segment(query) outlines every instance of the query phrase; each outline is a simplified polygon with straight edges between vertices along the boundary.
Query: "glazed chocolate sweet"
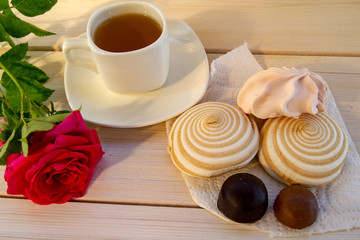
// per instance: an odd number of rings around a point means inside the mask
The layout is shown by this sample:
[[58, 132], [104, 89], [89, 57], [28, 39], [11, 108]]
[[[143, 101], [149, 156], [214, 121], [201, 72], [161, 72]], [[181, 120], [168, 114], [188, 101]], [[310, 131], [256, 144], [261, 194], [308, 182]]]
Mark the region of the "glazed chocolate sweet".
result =
[[255, 222], [263, 217], [267, 210], [268, 204], [268, 195], [266, 187], [262, 181], [254, 175], [246, 173], [239, 173], [229, 177], [223, 184], [220, 191], [217, 203], [218, 208], [225, 216], [234, 221], [241, 223], [251, 223]]
[[274, 205], [274, 213], [279, 222], [280, 222], [286, 226], [295, 229], [301, 229], [307, 227], [311, 225], [316, 221], [318, 213], [318, 204], [316, 198], [312, 192], [305, 187], [298, 185], [291, 185], [281, 190], [276, 199]]

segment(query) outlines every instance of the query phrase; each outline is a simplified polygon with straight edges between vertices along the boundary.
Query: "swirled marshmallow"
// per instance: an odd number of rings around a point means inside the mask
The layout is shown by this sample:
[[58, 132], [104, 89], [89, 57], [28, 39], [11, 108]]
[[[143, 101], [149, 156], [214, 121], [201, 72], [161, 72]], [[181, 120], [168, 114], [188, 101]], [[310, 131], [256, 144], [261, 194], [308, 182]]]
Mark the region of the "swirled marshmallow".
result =
[[248, 79], [238, 94], [237, 104], [245, 113], [252, 114], [257, 117], [263, 119], [282, 116], [297, 117], [303, 113], [315, 114], [325, 110], [327, 91], [327, 84], [320, 75], [312, 72], [305, 68], [300, 69], [292, 68], [277, 68], [273, 67], [266, 70], [261, 71]]
[[261, 130], [261, 145], [258, 156], [261, 164], [270, 175], [282, 182], [289, 185], [294, 184], [299, 184], [308, 187], [314, 187], [327, 184], [334, 180], [339, 174], [349, 151], [349, 147], [348, 140], [345, 133], [335, 120], [325, 113], [319, 113], [315, 115], [307, 114], [302, 114], [298, 119], [286, 117], [272, 118], [267, 120]]
[[213, 177], [240, 167], [247, 165], [254, 157], [258, 153], [260, 136], [258, 129], [254, 120], [246, 115], [239, 107], [227, 103], [215, 102], [205, 102], [192, 107], [177, 118], [172, 127], [169, 136], [169, 152], [175, 166], [184, 173], [192, 176], [201, 177]]

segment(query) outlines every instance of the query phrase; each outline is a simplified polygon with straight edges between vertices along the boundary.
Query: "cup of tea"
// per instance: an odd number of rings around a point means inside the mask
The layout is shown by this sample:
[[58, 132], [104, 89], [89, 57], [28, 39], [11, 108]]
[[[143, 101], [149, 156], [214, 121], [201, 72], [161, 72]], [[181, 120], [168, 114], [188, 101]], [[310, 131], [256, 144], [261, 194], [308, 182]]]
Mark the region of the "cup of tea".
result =
[[[158, 7], [151, 3], [140, 1], [133, 1], [129, 2], [121, 2], [102, 7], [93, 13], [88, 20], [87, 26], [86, 39], [82, 38], [74, 39], [66, 39], [63, 44], [63, 52], [66, 60], [71, 64], [87, 67], [92, 64], [94, 64], [99, 75], [107, 89], [113, 92], [120, 93], [138, 93], [145, 92], [159, 88], [165, 83], [169, 69], [169, 45], [167, 24], [163, 13]], [[91, 59], [85, 59], [79, 54], [79, 48], [91, 52]]]

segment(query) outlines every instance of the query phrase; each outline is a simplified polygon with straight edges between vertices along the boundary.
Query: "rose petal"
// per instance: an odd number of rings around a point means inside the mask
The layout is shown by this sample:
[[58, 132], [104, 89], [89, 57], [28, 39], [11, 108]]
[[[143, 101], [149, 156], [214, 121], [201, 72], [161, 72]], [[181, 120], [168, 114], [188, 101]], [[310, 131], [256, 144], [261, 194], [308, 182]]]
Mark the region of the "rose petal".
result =
[[23, 194], [25, 188], [27, 184], [25, 178], [25, 173], [34, 163], [38, 157], [38, 155], [36, 155], [32, 157], [26, 157], [25, 158], [23, 154], [10, 154], [7, 158], [7, 163], [4, 178], [8, 185], [7, 193], [10, 194]]
[[75, 174], [65, 173], [63, 174], [59, 174], [59, 178], [58, 176], [57, 179], [60, 183], [65, 184], [69, 184], [75, 181], [77, 177]]
[[[35, 163], [26, 171], [25, 176], [26, 181], [34, 181], [34, 176], [41, 170], [50, 162], [57, 158], [58, 156], [63, 154], [64, 153], [68, 152], [68, 150], [64, 149], [55, 149], [55, 150], [48, 152], [39, 157], [38, 156], [38, 161]], [[29, 158], [31, 157], [30, 155]]]
[[56, 137], [55, 144], [55, 148], [64, 148], [68, 146], [89, 144], [87, 143], [90, 141], [85, 137], [81, 136], [65, 135], [60, 135]]
[[61, 135], [65, 135], [71, 133], [77, 133], [82, 132], [90, 130], [89, 129], [86, 125], [79, 111], [73, 111], [64, 121], [54, 127], [52, 130], [47, 132], [45, 137], [48, 138], [52, 138]]

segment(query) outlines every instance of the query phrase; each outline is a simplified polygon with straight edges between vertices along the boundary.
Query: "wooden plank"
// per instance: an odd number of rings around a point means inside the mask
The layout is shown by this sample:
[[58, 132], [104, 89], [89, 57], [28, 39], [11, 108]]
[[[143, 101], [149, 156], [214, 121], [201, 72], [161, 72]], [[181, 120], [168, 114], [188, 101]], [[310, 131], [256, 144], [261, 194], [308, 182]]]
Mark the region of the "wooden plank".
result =
[[[5, 239], [94, 239], [205, 239], [229, 239], [270, 239], [269, 235], [260, 232], [247, 230], [235, 223], [226, 222], [199, 208], [184, 208], [131, 205], [103, 204], [71, 202], [61, 205], [38, 206], [27, 200], [0, 198], [0, 238]], [[349, 231], [315, 235], [309, 239], [357, 239], [360, 235], [360, 229]], [[295, 239], [306, 239], [304, 238], [291, 238]]]
[[[92, 125], [90, 123], [90, 128], [96, 128], [100, 137], [103, 148], [106, 153], [97, 166], [93, 180], [83, 201], [125, 202], [164, 205], [195, 206], [187, 189], [181, 175], [171, 162], [167, 152], [167, 141], [164, 122], [153, 126], [129, 129], [116, 129]], [[360, 150], [360, 128], [358, 123], [360, 119], [360, 96], [357, 91], [360, 87], [360, 68], [360, 58], [352, 57], [316, 57], [294, 56], [277, 56], [257, 55], [256, 57], [263, 67], [276, 66], [284, 66], [309, 67], [311, 71], [319, 72], [329, 83], [357, 149]], [[31, 52], [32, 58], [30, 59], [34, 64], [42, 69], [50, 76], [49, 87], [56, 90], [52, 98], [56, 105], [57, 109], [69, 109], [64, 93], [63, 79], [64, 65], [64, 59], [61, 52]], [[4, 195], [6, 190], [6, 183], [1, 179], [0, 184], [0, 194]], [[208, 54], [210, 62], [221, 55]], [[0, 170], [0, 176], [4, 175], [4, 166]]]
[[[298, 0], [294, 1], [273, 1], [259, 0], [255, 1], [239, 0], [201, 0], [193, 1], [175, 0], [171, 1], [161, 0], [153, 0], [164, 12], [167, 18], [175, 18], [185, 20], [194, 30], [200, 38], [208, 52], [219, 52], [223, 53], [238, 46], [247, 41], [250, 49], [255, 53], [270, 54], [329, 55], [360, 56], [360, 2], [349, 0], [309, 1]], [[60, 49], [64, 39], [76, 37], [86, 31], [86, 24], [90, 14], [100, 7], [118, 1], [110, 0], [99, 1], [95, 0], [78, 1], [58, 1], [57, 5], [46, 14], [33, 18], [23, 18], [26, 20], [44, 29], [57, 33], [57, 35], [43, 38], [31, 36], [21, 40], [29, 40], [31, 48], [41, 50]]]

